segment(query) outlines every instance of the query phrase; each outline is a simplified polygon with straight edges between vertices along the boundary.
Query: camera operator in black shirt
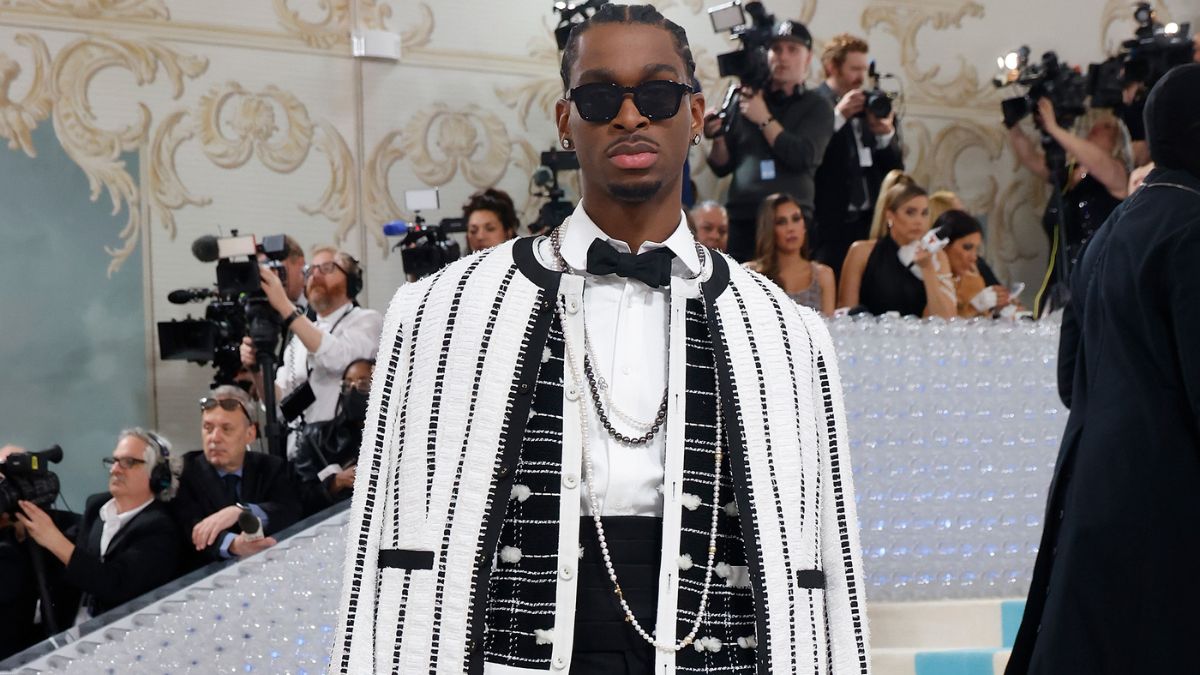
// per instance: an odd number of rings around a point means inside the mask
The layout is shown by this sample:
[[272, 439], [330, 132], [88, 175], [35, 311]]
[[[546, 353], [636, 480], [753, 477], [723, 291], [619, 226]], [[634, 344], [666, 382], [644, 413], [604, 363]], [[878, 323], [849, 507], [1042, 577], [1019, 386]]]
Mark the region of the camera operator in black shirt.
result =
[[804, 84], [811, 60], [812, 38], [807, 29], [797, 21], [779, 23], [769, 44], [768, 63], [772, 77], [765, 92], [744, 88], [737, 115], [725, 135], [720, 135], [722, 121], [715, 109], [706, 115], [704, 134], [713, 141], [707, 162], [717, 176], [733, 174], [726, 205], [729, 216], [728, 252], [740, 263], [754, 257], [757, 212], [763, 199], [770, 194], [780, 192], [791, 194], [799, 201], [807, 222], [814, 222], [814, 173], [820, 164], [833, 131], [833, 106], [826, 98], [815, 92], [806, 90]]

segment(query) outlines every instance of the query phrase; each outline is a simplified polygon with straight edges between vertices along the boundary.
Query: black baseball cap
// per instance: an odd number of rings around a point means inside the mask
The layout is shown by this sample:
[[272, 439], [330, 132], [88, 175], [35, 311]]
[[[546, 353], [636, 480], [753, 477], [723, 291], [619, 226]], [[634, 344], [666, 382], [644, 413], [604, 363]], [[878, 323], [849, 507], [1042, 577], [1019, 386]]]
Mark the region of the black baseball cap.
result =
[[809, 49], [812, 49], [813, 40], [810, 32], [803, 24], [797, 21], [789, 20], [785, 20], [777, 23], [772, 29], [773, 41], [778, 40], [790, 40], [799, 42]]

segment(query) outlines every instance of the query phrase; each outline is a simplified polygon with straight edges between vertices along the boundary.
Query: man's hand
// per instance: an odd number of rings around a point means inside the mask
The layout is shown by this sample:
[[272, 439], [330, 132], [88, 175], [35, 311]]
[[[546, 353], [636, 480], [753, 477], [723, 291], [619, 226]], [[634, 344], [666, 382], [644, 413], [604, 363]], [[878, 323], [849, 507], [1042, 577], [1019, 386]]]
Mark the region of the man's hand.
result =
[[745, 119], [759, 127], [772, 117], [767, 107], [761, 91], [755, 91], [743, 86], [742, 95], [739, 105], [740, 112]]
[[836, 105], [836, 109], [843, 119], [849, 120], [858, 114], [863, 110], [865, 103], [865, 93], [860, 89], [854, 89], [843, 95]]
[[869, 111], [867, 111], [866, 116], [867, 128], [877, 139], [895, 133], [895, 111], [893, 110], [889, 115], [883, 118], [879, 118]]
[[282, 319], [295, 312], [295, 307], [288, 297], [276, 271], [268, 267], [260, 266], [260, 281], [261, 287], [273, 309], [277, 311]]
[[256, 358], [256, 348], [251, 337], [244, 336], [241, 344], [239, 350], [242, 365], [248, 369], [253, 370], [257, 367]]
[[220, 533], [234, 525], [241, 513], [239, 506], [230, 505], [210, 515], [195, 525], [192, 532], [192, 542], [198, 552], [211, 545]]
[[16, 516], [28, 536], [44, 548], [49, 551], [65, 564], [69, 561], [74, 549], [74, 545], [57, 527], [48, 514], [31, 501], [19, 500], [18, 504], [21, 510]]
[[248, 540], [244, 534], [238, 534], [233, 540], [228, 549], [231, 555], [242, 558], [254, 555], [276, 544], [276, 539], [272, 537], [266, 537], [255, 540]]
[[342, 491], [353, 487], [356, 475], [356, 465], [353, 465], [337, 473], [334, 477], [333, 485], [330, 490], [331, 495], [335, 495]]

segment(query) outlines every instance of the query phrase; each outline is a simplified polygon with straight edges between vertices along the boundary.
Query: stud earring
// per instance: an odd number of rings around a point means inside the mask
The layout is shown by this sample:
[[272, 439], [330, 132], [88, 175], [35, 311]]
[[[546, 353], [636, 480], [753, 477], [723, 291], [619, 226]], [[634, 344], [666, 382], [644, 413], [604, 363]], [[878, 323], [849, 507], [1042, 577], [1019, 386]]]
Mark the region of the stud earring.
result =
[[890, 230], [893, 226], [893, 224], [891, 220], [888, 220], [887, 222], [887, 226]]
[[700, 145], [702, 138], [701, 134], [697, 134], [693, 137], [692, 142], [692, 146], [696, 146]]
[[572, 141], [568, 138], [563, 138], [561, 141], [561, 146], [566, 150], [570, 150], [572, 147]]

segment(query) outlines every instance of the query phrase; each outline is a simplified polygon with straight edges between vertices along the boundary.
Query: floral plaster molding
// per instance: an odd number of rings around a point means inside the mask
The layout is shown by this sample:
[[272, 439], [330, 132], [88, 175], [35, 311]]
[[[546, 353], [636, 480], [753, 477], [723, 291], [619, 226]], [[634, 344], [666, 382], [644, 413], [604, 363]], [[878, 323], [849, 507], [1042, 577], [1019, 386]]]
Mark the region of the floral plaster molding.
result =
[[150, 213], [174, 236], [176, 228], [173, 212], [187, 205], [207, 206], [212, 199], [194, 195], [181, 183], [175, 165], [175, 155], [181, 145], [195, 138], [206, 157], [215, 165], [224, 169], [238, 169], [254, 158], [273, 172], [287, 174], [300, 168], [314, 149], [327, 159], [331, 178], [323, 194], [312, 205], [300, 205], [298, 209], [309, 215], [322, 215], [336, 224], [335, 241], [343, 241], [357, 222], [357, 181], [353, 156], [345, 140], [333, 125], [325, 121], [313, 122], [303, 104], [292, 94], [274, 86], [269, 86], [258, 92], [250, 92], [237, 82], [228, 82], [209, 89], [193, 111], [178, 111], [167, 117], [157, 130], [150, 146]]
[[0, 8], [7, 8], [27, 10], [39, 13], [89, 19], [131, 19], [169, 20], [169, 12], [163, 0], [0, 0]]

